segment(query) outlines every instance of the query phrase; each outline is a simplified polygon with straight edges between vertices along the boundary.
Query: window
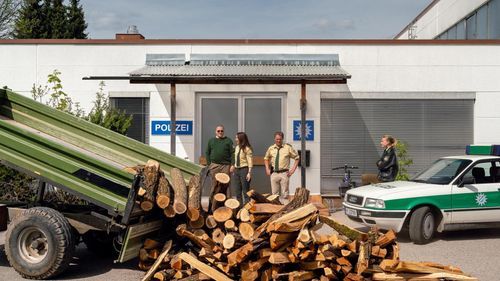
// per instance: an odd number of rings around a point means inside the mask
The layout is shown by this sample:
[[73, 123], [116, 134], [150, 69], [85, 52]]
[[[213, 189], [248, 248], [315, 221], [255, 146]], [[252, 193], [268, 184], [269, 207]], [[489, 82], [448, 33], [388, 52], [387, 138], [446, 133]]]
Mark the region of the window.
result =
[[488, 3], [488, 35], [489, 39], [500, 39], [500, 0], [493, 0]]
[[111, 97], [110, 102], [111, 106], [125, 112], [127, 114], [132, 115], [132, 123], [127, 132], [127, 136], [134, 139], [147, 144], [149, 141], [149, 125], [149, 98], [129, 97]]
[[463, 20], [457, 24], [457, 39], [466, 39], [465, 20]]
[[464, 175], [464, 179], [465, 183], [472, 183], [476, 184], [491, 183], [493, 182], [493, 180], [491, 172], [493, 171], [494, 167], [492, 162], [483, 162], [475, 165]]
[[488, 5], [484, 5], [477, 11], [476, 26], [476, 34], [477, 34], [476, 38], [479, 39], [488, 39], [488, 15], [487, 11]]
[[466, 19], [466, 39], [475, 39], [477, 38], [476, 27], [476, 14], [473, 14], [473, 15]]

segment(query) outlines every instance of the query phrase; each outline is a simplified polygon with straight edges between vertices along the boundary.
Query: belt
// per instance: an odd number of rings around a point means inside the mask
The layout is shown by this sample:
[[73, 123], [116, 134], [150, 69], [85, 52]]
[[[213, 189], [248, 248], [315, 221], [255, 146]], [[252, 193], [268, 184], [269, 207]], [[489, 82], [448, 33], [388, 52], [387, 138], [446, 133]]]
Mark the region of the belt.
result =
[[277, 170], [273, 172], [275, 173], [280, 173], [287, 172], [290, 170], [288, 169], [283, 169], [281, 170]]

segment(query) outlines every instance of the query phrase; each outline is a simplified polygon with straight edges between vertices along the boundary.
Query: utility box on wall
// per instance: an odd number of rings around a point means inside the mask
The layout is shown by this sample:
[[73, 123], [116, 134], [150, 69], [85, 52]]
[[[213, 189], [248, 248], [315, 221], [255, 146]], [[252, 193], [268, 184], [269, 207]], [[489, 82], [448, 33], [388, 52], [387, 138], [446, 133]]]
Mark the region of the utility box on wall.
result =
[[[306, 167], [309, 167], [310, 165], [310, 150], [306, 150]], [[301, 150], [298, 150], [298, 153], [302, 160], [302, 157]], [[299, 164], [300, 167], [302, 162], [302, 161], [300, 159]]]

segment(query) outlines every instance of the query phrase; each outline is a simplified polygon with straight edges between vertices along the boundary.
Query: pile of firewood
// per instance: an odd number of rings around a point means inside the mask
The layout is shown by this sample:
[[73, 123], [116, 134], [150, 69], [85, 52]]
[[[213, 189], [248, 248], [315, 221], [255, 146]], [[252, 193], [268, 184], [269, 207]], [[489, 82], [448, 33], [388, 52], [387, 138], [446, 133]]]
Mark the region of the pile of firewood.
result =
[[[292, 200], [286, 205], [282, 205], [276, 196], [265, 196], [252, 190], [248, 194], [251, 200], [243, 206], [236, 200], [227, 197], [222, 193], [215, 194], [211, 199], [213, 203], [213, 212], [202, 210], [200, 202], [201, 194], [199, 176], [191, 177], [188, 186], [177, 169], [171, 170], [172, 186], [167, 180], [153, 160], [143, 167], [144, 179], [141, 195], [141, 207], [144, 211], [153, 209], [155, 202], [167, 218], [177, 217], [168, 221], [169, 227], [176, 230], [177, 236], [165, 242], [149, 239], [145, 241], [139, 257], [140, 263], [139, 267], [147, 272], [142, 280], [234, 280], [404, 280], [410, 278], [429, 278], [427, 280], [473, 280], [457, 268], [433, 263], [422, 263], [404, 262], [399, 260], [399, 250], [395, 234], [392, 230], [383, 234], [374, 228], [367, 234], [341, 224], [326, 216], [319, 215], [318, 209], [312, 204], [308, 204], [309, 192], [306, 188], [298, 188]], [[227, 185], [229, 181], [227, 175], [221, 174], [216, 177], [219, 185]]]

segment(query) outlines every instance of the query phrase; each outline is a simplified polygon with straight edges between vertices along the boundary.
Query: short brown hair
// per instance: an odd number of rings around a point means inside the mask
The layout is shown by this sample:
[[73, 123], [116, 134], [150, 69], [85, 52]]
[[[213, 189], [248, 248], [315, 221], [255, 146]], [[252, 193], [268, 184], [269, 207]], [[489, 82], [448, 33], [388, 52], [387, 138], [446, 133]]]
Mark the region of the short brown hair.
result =
[[278, 136], [277, 135], [281, 136], [282, 139], [284, 139], [284, 133], [282, 131], [278, 131], [274, 133], [274, 137]]

